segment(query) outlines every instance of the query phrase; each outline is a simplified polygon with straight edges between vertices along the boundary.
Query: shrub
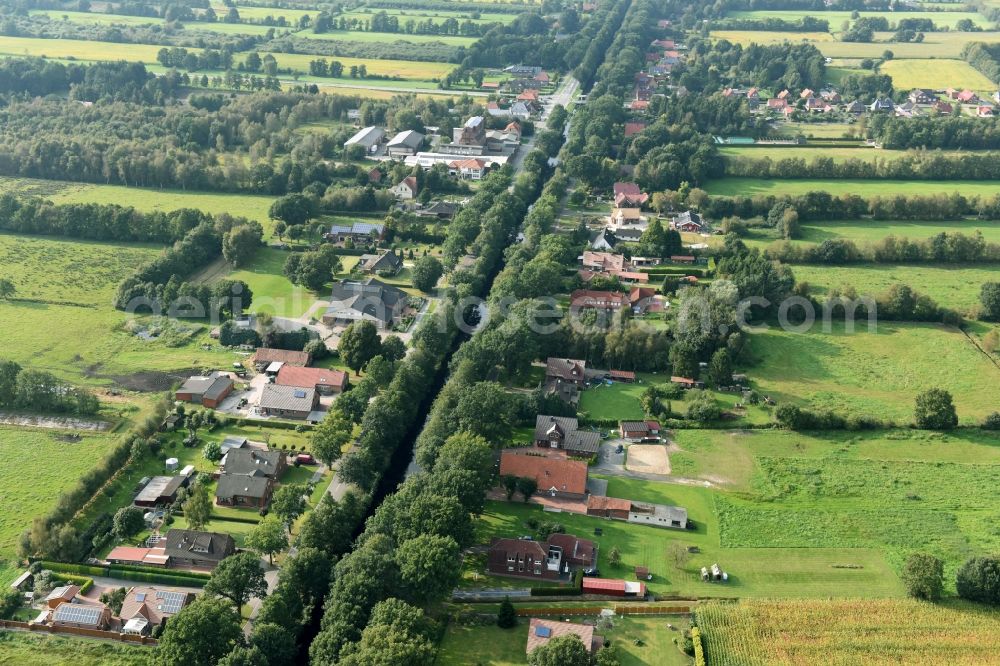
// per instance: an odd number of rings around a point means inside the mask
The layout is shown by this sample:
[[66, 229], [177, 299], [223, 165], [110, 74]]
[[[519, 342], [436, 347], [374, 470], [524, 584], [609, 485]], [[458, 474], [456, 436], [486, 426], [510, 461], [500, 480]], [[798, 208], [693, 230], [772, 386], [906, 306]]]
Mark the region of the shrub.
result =
[[956, 588], [958, 593], [962, 598], [982, 603], [995, 604], [1000, 604], [1000, 560], [995, 556], [972, 557], [964, 563], [957, 572], [956, 581]]
[[905, 564], [901, 577], [909, 595], [916, 598], [935, 601], [940, 598], [943, 588], [943, 561], [931, 555], [922, 553], [914, 553], [909, 556]]

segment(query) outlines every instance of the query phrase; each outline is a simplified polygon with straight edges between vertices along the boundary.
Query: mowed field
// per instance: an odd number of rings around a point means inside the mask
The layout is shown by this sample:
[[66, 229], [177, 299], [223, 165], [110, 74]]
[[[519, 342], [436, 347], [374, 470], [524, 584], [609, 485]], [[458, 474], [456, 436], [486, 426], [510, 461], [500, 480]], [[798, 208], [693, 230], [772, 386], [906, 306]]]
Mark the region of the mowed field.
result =
[[954, 88], [966, 88], [983, 93], [991, 93], [996, 87], [987, 77], [967, 63], [960, 60], [939, 60], [893, 59], [882, 64], [879, 72], [892, 76], [893, 87], [898, 90], [906, 90], [918, 87], [937, 89]]
[[886, 49], [891, 50], [897, 59], [959, 58], [966, 43], [981, 41], [991, 43], [1000, 41], [1000, 32], [939, 32], [925, 33], [924, 42], [897, 43], [889, 41], [893, 33], [883, 32], [876, 33], [876, 41], [871, 43], [841, 42], [831, 33], [806, 33], [771, 31], [746, 31], [719, 30], [711, 32], [711, 37], [745, 45], [751, 43], [765, 44], [806, 41], [814, 44], [825, 56], [833, 58], [879, 58]]
[[981, 284], [1000, 278], [1000, 264], [991, 264], [966, 266], [962, 265], [900, 265], [868, 264], [848, 266], [796, 265], [792, 267], [797, 281], [810, 283], [812, 294], [823, 294], [834, 288], [841, 288], [847, 285], [853, 286], [859, 294], [877, 296], [896, 284], [905, 284], [935, 300], [940, 306], [952, 308], [964, 314], [978, 307]]
[[[774, 10], [753, 10], [751, 11], [734, 11], [726, 13], [726, 17], [753, 19], [776, 18], [788, 21], [797, 21], [809, 17], [829, 21], [830, 31], [839, 31], [844, 21], [851, 22], [851, 11], [844, 11]], [[970, 19], [977, 25], [983, 28], [989, 27], [990, 23], [984, 16], [976, 12], [932, 12], [910, 11], [902, 12], [880, 11], [860, 11], [859, 15], [863, 18], [883, 17], [889, 21], [890, 26], [902, 18], [921, 19], [930, 19], [939, 27], [947, 26], [953, 29], [959, 20]]]
[[1000, 611], [983, 606], [953, 602], [935, 604], [913, 600], [752, 601], [732, 603], [710, 603], [697, 607], [696, 614], [708, 660], [714, 666], [753, 666], [775, 664], [815, 665], [819, 664], [914, 665], [950, 664], [971, 666], [997, 663], [1000, 652]]
[[[64, 441], [59, 437], [71, 434], [58, 430], [19, 428], [0, 425], [0, 492], [0, 559], [16, 558], [16, 543], [21, 532], [30, 527], [33, 517], [46, 514], [55, 503], [60, 493], [72, 487], [85, 472], [91, 469], [112, 445], [113, 435], [79, 432], [80, 441]], [[7, 586], [6, 571], [0, 567], [0, 585]]]
[[[843, 324], [834, 324], [830, 333], [823, 333], [821, 320], [807, 334], [783, 331], [776, 327], [751, 335], [751, 354], [756, 363], [746, 370], [759, 391], [776, 399], [778, 403], [789, 402], [817, 409], [828, 409], [843, 415], [868, 415], [905, 424], [912, 421], [914, 400], [917, 394], [929, 388], [944, 388], [952, 393], [961, 423], [976, 423], [997, 408], [1000, 370], [956, 329], [934, 324], [913, 324], [879, 321], [875, 332], [868, 332], [867, 320], [857, 321], [854, 334], [845, 332]], [[796, 272], [797, 279], [809, 279]]]
[[904, 181], [848, 179], [825, 180], [811, 179], [760, 179], [735, 177], [709, 181], [704, 188], [710, 195], [733, 196], [750, 196], [766, 194], [776, 195], [798, 195], [813, 191], [825, 191], [834, 195], [855, 194], [864, 197], [901, 195], [923, 195], [960, 193], [966, 196], [981, 196], [990, 197], [1000, 193], [1000, 183], [993, 181], [973, 181], [963, 180], [941, 181]]
[[348, 11], [337, 14], [337, 20], [342, 17], [348, 20], [354, 19], [362, 21], [369, 21], [373, 14], [384, 11], [388, 16], [397, 16], [401, 25], [411, 19], [417, 22], [433, 19], [436, 23], [440, 23], [449, 18], [454, 18], [462, 23], [468, 20], [476, 24], [493, 23], [510, 24], [517, 17], [517, 13], [485, 12], [480, 12], [477, 18], [472, 18], [472, 12], [441, 10], [431, 10], [415, 8], [399, 9], [383, 9], [379, 8], [366, 11]]

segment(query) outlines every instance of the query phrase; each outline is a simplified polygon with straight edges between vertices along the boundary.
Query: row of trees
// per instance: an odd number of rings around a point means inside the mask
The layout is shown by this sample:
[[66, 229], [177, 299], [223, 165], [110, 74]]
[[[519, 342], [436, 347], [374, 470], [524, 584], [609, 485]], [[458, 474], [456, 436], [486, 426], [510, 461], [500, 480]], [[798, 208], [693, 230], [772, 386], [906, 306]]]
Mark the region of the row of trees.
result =
[[786, 158], [775, 160], [768, 157], [754, 159], [752, 152], [744, 156], [726, 159], [726, 176], [791, 179], [809, 178], [840, 179], [955, 180], [994, 180], [1000, 177], [1000, 153], [978, 153], [964, 154], [960, 157], [944, 155], [935, 151], [926, 152], [922, 151], [888, 159], [851, 158], [842, 160], [819, 156], [809, 160], [802, 158]]
[[982, 118], [958, 115], [942, 117], [923, 116], [911, 118], [901, 118], [891, 114], [876, 114], [870, 118], [867, 127], [867, 136], [879, 143], [883, 148], [898, 150], [913, 148], [983, 150], [1000, 148], [1000, 122], [995, 118]]
[[76, 415], [95, 415], [99, 409], [99, 402], [96, 396], [88, 390], [70, 385], [47, 372], [24, 368], [12, 361], [0, 360], [0, 409], [15, 409], [46, 413], [64, 413]]
[[782, 242], [772, 244], [767, 249], [768, 256], [788, 263], [815, 263], [833, 265], [842, 265], [854, 263], [885, 263], [892, 264], [907, 263], [990, 263], [1000, 261], [1000, 244], [986, 242], [978, 229], [973, 235], [942, 232], [927, 239], [902, 238], [890, 235], [880, 240], [859, 245], [849, 239], [828, 239], [819, 244], [809, 244]]

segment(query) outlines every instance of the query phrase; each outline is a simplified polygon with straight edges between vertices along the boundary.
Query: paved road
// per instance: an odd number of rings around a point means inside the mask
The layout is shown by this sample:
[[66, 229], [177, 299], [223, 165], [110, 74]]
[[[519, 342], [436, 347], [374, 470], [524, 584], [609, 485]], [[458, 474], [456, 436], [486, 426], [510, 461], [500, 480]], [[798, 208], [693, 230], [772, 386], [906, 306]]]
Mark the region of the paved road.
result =
[[[536, 133], [542, 130], [550, 114], [557, 104], [567, 107], [571, 101], [576, 100], [576, 92], [579, 87], [579, 82], [571, 76], [566, 75], [560, 86], [543, 104], [543, 108], [539, 120], [535, 123]], [[522, 144], [510, 163], [515, 174], [520, 172], [525, 158], [533, 149], [535, 142], [535, 135], [532, 135], [526, 142]]]

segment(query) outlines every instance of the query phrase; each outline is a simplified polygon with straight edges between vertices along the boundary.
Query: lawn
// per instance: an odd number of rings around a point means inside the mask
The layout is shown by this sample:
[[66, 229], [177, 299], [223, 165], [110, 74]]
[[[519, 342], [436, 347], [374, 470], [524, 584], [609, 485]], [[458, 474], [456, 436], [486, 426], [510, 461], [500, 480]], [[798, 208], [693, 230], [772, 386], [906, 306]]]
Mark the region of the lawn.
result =
[[892, 77], [893, 87], [898, 90], [907, 90], [919, 87], [941, 90], [950, 87], [962, 89], [966, 88], [989, 95], [996, 87], [990, 79], [967, 63], [960, 60], [935, 59], [931, 60], [901, 59], [897, 58], [883, 63], [880, 68], [880, 72]]
[[150, 648], [73, 636], [69, 637], [34, 634], [16, 631], [0, 631], [0, 664], [22, 666], [147, 666], [153, 662], [154, 653]]
[[[687, 666], [691, 661], [673, 642], [689, 625], [685, 617], [671, 616], [619, 616], [612, 620], [613, 627], [597, 631], [614, 645], [622, 666], [634, 666], [653, 664], [660, 666]], [[449, 624], [440, 645], [436, 666], [466, 666], [473, 664], [484, 666], [523, 666], [526, 653], [528, 618], [520, 618], [518, 626], [510, 629], [501, 629], [493, 625], [474, 627], [461, 625], [454, 621]], [[576, 621], [595, 621], [596, 617], [572, 617]], [[666, 628], [668, 621], [675, 629]]]
[[[33, 517], [43, 515], [51, 509], [60, 493], [74, 486], [78, 478], [91, 469], [114, 444], [115, 435], [64, 432], [64, 431], [0, 426], [0, 448], [3, 452], [0, 462], [0, 559], [15, 558], [17, 540], [21, 532], [29, 528]], [[59, 438], [79, 433], [80, 441], [64, 441]], [[5, 576], [0, 573], [0, 584], [6, 584]]]
[[906, 424], [912, 420], [914, 399], [919, 392], [934, 387], [944, 388], [953, 394], [961, 423], [977, 422], [997, 408], [996, 389], [1000, 371], [956, 329], [940, 325], [879, 322], [875, 333], [867, 332], [867, 321], [858, 321], [855, 333], [845, 333], [843, 324], [834, 325], [829, 333], [820, 332], [823, 324], [819, 321], [808, 334], [782, 331], [776, 327], [752, 335], [750, 353], [757, 363], [747, 370], [757, 390], [776, 399], [778, 403], [789, 402], [834, 411], [843, 415], [869, 415]]
[[955, 602], [937, 604], [908, 600], [743, 601], [736, 603], [709, 603], [696, 608], [696, 615], [710, 664], [722, 666], [756, 666], [766, 664], [978, 664], [995, 663], [1000, 649], [1000, 611], [982, 606]]
[[794, 196], [814, 191], [825, 191], [834, 195], [855, 194], [864, 197], [903, 195], [913, 196], [917, 195], [948, 194], [958, 192], [966, 196], [983, 196], [990, 197], [1000, 193], [1000, 184], [995, 181], [973, 181], [963, 180], [941, 181], [911, 181], [844, 179], [829, 180], [809, 179], [780, 179], [724, 178], [708, 182], [704, 188], [711, 195], [729, 196], [780, 195]]
[[834, 288], [840, 288], [846, 285], [853, 286], [859, 294], [875, 296], [885, 292], [894, 284], [904, 284], [931, 297], [941, 306], [952, 308], [962, 313], [971, 311], [978, 306], [980, 289], [982, 283], [997, 280], [1000, 269], [999, 264], [949, 265], [904, 265], [864, 264], [847, 266], [796, 265], [792, 267], [797, 281], [809, 282], [813, 294], [823, 294]]
[[290, 252], [272, 248], [263, 248], [258, 250], [249, 266], [231, 272], [224, 277], [233, 280], [242, 280], [247, 283], [254, 295], [250, 310], [254, 312], [268, 312], [276, 316], [294, 318], [301, 317], [315, 302], [319, 296], [303, 287], [292, 284], [281, 272]]

